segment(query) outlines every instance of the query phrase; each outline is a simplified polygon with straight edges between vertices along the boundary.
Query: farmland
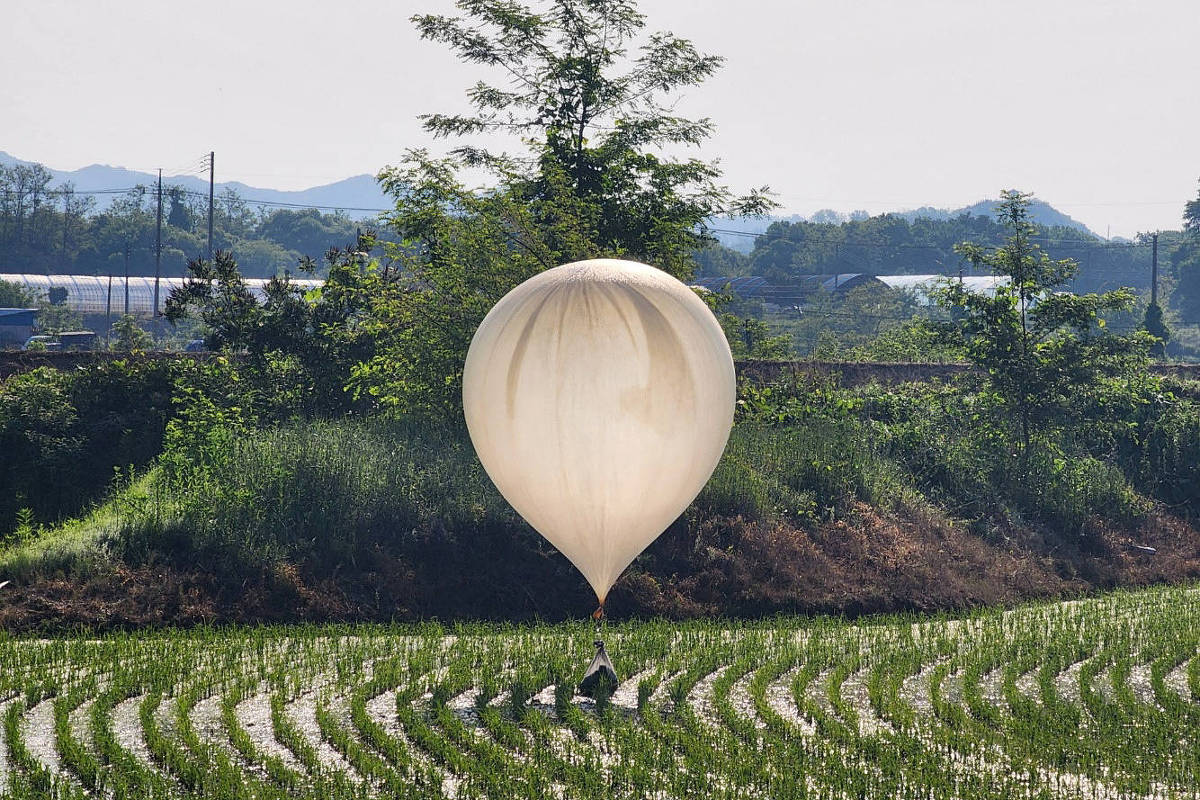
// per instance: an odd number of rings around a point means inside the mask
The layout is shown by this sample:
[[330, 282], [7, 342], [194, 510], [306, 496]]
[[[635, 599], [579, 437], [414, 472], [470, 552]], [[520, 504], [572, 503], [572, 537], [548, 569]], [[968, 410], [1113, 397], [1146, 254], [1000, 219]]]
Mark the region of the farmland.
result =
[[117, 634], [101, 638], [9, 639], [0, 642], [0, 788], [15, 798], [57, 794], [74, 797], [847, 797], [1026, 798], [1196, 797], [1200, 768], [1200, 590], [1182, 586], [951, 617], [779, 618], [754, 622], [629, 622], [610, 625], [604, 634], [624, 682], [611, 697], [582, 698], [572, 689], [592, 651], [590, 626], [259, 627]]

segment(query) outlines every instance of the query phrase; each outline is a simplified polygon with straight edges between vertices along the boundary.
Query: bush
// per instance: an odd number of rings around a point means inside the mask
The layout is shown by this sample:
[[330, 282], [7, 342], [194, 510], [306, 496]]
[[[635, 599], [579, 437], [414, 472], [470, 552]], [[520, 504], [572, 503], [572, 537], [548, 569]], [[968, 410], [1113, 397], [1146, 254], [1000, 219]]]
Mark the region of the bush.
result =
[[1139, 488], [1171, 506], [1195, 514], [1200, 514], [1200, 411], [1194, 403], [1175, 403], [1171, 404], [1143, 426], [1141, 441], [1125, 448], [1127, 467]]
[[162, 361], [112, 361], [68, 372], [42, 367], [0, 382], [0, 526], [0, 532], [11, 531], [17, 523], [18, 509], [28, 508], [37, 521], [52, 522], [78, 513], [100, 498], [112, 483], [115, 469], [148, 464], [160, 451], [165, 424], [171, 413], [171, 367]]

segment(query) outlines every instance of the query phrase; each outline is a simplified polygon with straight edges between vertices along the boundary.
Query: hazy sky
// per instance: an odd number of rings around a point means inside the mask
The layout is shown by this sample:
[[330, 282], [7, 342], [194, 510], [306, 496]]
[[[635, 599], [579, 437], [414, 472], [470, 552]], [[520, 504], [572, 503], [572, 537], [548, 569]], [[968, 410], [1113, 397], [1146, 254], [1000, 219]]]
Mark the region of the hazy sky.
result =
[[[720, 75], [681, 98], [680, 113], [711, 117], [718, 130], [699, 155], [720, 159], [731, 188], [770, 184], [785, 212], [964, 205], [1010, 187], [1031, 191], [1104, 235], [1179, 227], [1182, 205], [1197, 194], [1200, 160], [1200, 8], [1196, 0], [1013, 0], [982, 2], [974, 0], [644, 0], [651, 27], [669, 29], [728, 59]], [[397, 160], [407, 147], [431, 145], [415, 117], [422, 112], [463, 109], [462, 90], [480, 75], [438, 46], [418, 39], [407, 19], [414, 13], [451, 10], [451, 0], [300, 2], [302, 1], [18, 0], [5, 6], [5, 42], [0, 51], [0, 150], [63, 170], [98, 163], [171, 173], [196, 167], [202, 154], [215, 149], [218, 178], [283, 189], [303, 188], [378, 169]]]

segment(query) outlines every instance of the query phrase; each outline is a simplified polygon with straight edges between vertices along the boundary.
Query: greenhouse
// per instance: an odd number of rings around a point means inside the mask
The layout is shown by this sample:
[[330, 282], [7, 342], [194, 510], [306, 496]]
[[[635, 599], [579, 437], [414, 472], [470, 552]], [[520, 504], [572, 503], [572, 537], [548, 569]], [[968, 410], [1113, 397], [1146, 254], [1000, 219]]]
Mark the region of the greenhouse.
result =
[[[149, 318], [155, 310], [155, 277], [131, 276], [127, 278], [119, 276], [16, 274], [0, 274], [0, 280], [20, 285], [31, 291], [39, 300], [51, 299], [51, 290], [62, 289], [66, 292], [64, 303], [71, 310], [81, 314], [121, 314], [126, 313]], [[160, 313], [171, 290], [182, 286], [186, 279], [178, 277], [158, 278], [158, 309]], [[262, 299], [268, 279], [245, 278], [245, 282], [257, 298]], [[291, 279], [291, 283], [306, 290], [322, 285], [323, 281]]]

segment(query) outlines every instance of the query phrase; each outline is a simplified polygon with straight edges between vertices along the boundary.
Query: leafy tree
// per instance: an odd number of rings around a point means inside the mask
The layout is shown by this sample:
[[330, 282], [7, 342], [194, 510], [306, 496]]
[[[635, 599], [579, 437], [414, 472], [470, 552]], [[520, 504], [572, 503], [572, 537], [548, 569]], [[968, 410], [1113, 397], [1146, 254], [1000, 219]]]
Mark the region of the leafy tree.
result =
[[1156, 341], [1151, 347], [1151, 354], [1157, 358], [1165, 357], [1165, 348], [1171, 337], [1170, 329], [1165, 322], [1161, 306], [1156, 302], [1151, 302], [1147, 307], [1141, 328], [1154, 337]]
[[700, 275], [716, 277], [734, 277], [748, 274], [749, 262], [745, 255], [737, 251], [717, 243], [708, 246], [696, 252], [694, 256]]
[[63, 205], [60, 220], [57, 224], [62, 228], [59, 251], [59, 268], [74, 264], [78, 259], [83, 246], [88, 228], [87, 216], [92, 212], [95, 206], [95, 198], [91, 196], [78, 196], [73, 183], [67, 182], [59, 187]]
[[[774, 222], [754, 243], [745, 274], [761, 275], [776, 284], [789, 284], [806, 275], [842, 273], [893, 274], [935, 274], [954, 275], [972, 266], [955, 251], [955, 246], [966, 240], [999, 247], [1008, 235], [1002, 224], [987, 217], [967, 213], [945, 219], [919, 217], [909, 220], [894, 214], [847, 220], [835, 218]], [[1072, 290], [1085, 291], [1116, 283], [1137, 286], [1146, 285], [1149, 272], [1148, 241], [1126, 248], [1102, 247], [1098, 238], [1078, 229], [1060, 226], [1037, 226], [1036, 238], [1053, 240], [1057, 249], [1080, 260], [1082, 266], [1071, 282]]]
[[[477, 193], [456, 180], [452, 163], [426, 160], [404, 172], [392, 171], [384, 178], [384, 185], [397, 193], [397, 211], [387, 219], [406, 235], [403, 244], [389, 246], [387, 263], [371, 262], [354, 293], [365, 300], [361, 329], [377, 343], [375, 353], [353, 369], [349, 386], [356, 396], [400, 412], [455, 416], [461, 405], [461, 369], [472, 334], [489, 309], [515, 284], [559, 263], [559, 257], [534, 230], [537, 224], [530, 208], [507, 191]], [[576, 240], [586, 241], [580, 231]]]
[[170, 226], [191, 232], [193, 226], [192, 211], [187, 203], [184, 188], [180, 186], [172, 186], [168, 188], [169, 209], [166, 222]]
[[324, 214], [314, 209], [293, 210], [283, 209], [271, 211], [263, 217], [257, 227], [257, 234], [287, 249], [300, 252], [314, 258], [322, 256], [335, 242], [341, 245], [355, 240], [358, 224], [343, 213]]
[[39, 299], [36, 304], [38, 311], [36, 327], [39, 333], [55, 333], [80, 329], [83, 324], [82, 316], [71, 309], [63, 302], [55, 302], [50, 299]]
[[[232, 255], [228, 251], [218, 250], [211, 261], [196, 259], [188, 263], [189, 276], [182, 286], [171, 291], [165, 303], [164, 314], [168, 321], [173, 323], [195, 313], [207, 328], [206, 345], [213, 350], [226, 349], [260, 355], [267, 350], [279, 348], [282, 344], [273, 333], [264, 330], [264, 309], [245, 282]], [[280, 280], [268, 293], [268, 298], [276, 297], [288, 288], [285, 280]], [[303, 331], [294, 331], [299, 336]]]
[[121, 352], [142, 352], [153, 346], [153, 340], [149, 333], [142, 329], [133, 315], [123, 314], [112, 326], [112, 330], [116, 337], [112, 344], [112, 349]]
[[216, 208], [214, 214], [214, 229], [219, 221], [219, 228], [223, 238], [231, 242], [236, 239], [247, 236], [252, 230], [256, 222], [255, 215], [237, 191], [230, 187], [226, 187], [216, 199]]
[[1171, 258], [1176, 276], [1176, 284], [1170, 301], [1178, 312], [1182, 321], [1190, 323], [1200, 322], [1200, 194], [1196, 199], [1188, 202], [1185, 206], [1183, 220], [1185, 238], [1173, 252]]
[[52, 174], [41, 164], [16, 164], [10, 167], [0, 166], [0, 244], [4, 245], [7, 254], [29, 257], [40, 249], [47, 249], [50, 228], [45, 223]]
[[152, 252], [155, 228], [155, 214], [148, 202], [149, 192], [145, 186], [137, 186], [114, 200], [110, 207], [97, 216], [93, 232], [97, 247], [98, 273], [112, 275], [153, 273], [153, 257]]
[[914, 316], [910, 321], [887, 328], [878, 336], [852, 349], [849, 355], [855, 360], [891, 362], [952, 362], [961, 361], [963, 357], [961, 333], [955, 323]]
[[1184, 228], [1185, 232], [1194, 236], [1200, 237], [1200, 194], [1197, 198], [1186, 203], [1184, 211], [1183, 220]]
[[34, 303], [35, 299], [32, 293], [19, 284], [6, 281], [0, 281], [0, 307], [7, 308], [28, 308]]
[[[198, 319], [206, 329], [205, 342], [210, 349], [246, 354], [249, 377], [259, 382], [267, 393], [293, 395], [291, 409], [322, 413], [352, 410], [354, 397], [343, 390], [349, 380], [352, 365], [371, 358], [376, 343], [361, 319], [367, 298], [377, 296], [388, 279], [375, 277], [375, 263], [368, 260], [366, 254], [374, 242], [366, 235], [355, 250], [332, 250], [327, 255], [329, 277], [322, 288], [308, 293], [294, 285], [286, 274], [271, 278], [266, 285], [262, 302], [250, 291], [231, 253], [217, 250], [212, 261], [197, 259], [188, 264], [188, 279], [168, 296], [163, 314], [174, 325], [188, 318]], [[316, 269], [311, 260], [302, 264], [308, 272]], [[289, 404], [272, 401], [281, 410]]]
[[456, 4], [464, 16], [420, 15], [412, 18], [423, 38], [445, 44], [464, 61], [492, 68], [504, 75], [506, 88], [480, 81], [466, 93], [475, 110], [470, 114], [432, 114], [422, 117], [426, 130], [442, 138], [489, 132], [520, 135], [530, 148], [526, 158], [520, 159], [469, 144], [453, 151], [458, 164], [494, 169], [504, 190], [529, 207], [535, 227], [514, 236], [534, 235], [558, 260], [607, 255], [642, 259], [682, 278], [691, 275], [693, 252], [713, 240], [705, 231], [708, 219], [722, 214], [763, 212], [769, 205], [762, 190], [736, 199], [719, 183], [720, 169], [699, 159], [672, 159], [659, 154], [665, 149], [698, 145], [711, 134], [711, 122], [674, 116], [664, 98], [684, 87], [699, 85], [719, 68], [723, 59], [698, 52], [692, 43], [664, 32], [640, 38], [646, 20], [630, 0], [552, 0], [543, 11], [509, 0], [461, 0]]
[[734, 314], [728, 313], [720, 315], [719, 319], [730, 345], [732, 355], [738, 359], [753, 359], [776, 360], [786, 359], [792, 357], [791, 338], [786, 334], [774, 335], [767, 323], [754, 317], [740, 317]]
[[[354, 369], [352, 390], [398, 410], [458, 415], [462, 363], [472, 333], [489, 308], [514, 285], [540, 271], [570, 261], [603, 256], [642, 260], [685, 279], [694, 271], [694, 252], [713, 241], [706, 231], [707, 220], [720, 214], [760, 212], [769, 206], [762, 190], [738, 199], [718, 183], [719, 170], [707, 161], [666, 157], [662, 151], [700, 144], [712, 131], [708, 120], [691, 121], [671, 115], [666, 100], [676, 90], [701, 83], [717, 69], [722, 59], [698, 52], [690, 42], [661, 32], [642, 37], [645, 19], [628, 0], [553, 0], [540, 10], [505, 0], [460, 0], [461, 17], [423, 15], [412, 18], [423, 37], [446, 45], [462, 59], [504, 75], [504, 87], [481, 82], [467, 91], [473, 113], [424, 115], [425, 128], [439, 138], [496, 132], [521, 137], [527, 152], [517, 157], [472, 144], [456, 147], [447, 158], [436, 159], [421, 151], [410, 152], [403, 163], [380, 174], [383, 187], [397, 198], [396, 210], [384, 218], [404, 239], [387, 249], [388, 266], [377, 266], [369, 279], [376, 284], [363, 323], [379, 340], [375, 356]], [[483, 168], [495, 182], [485, 191], [470, 190], [458, 176], [464, 168]]]
[[1106, 331], [1104, 313], [1130, 310], [1136, 298], [1126, 289], [1097, 294], [1076, 295], [1056, 290], [1072, 278], [1079, 265], [1071, 259], [1053, 260], [1030, 240], [1036, 229], [1028, 220], [1029, 193], [1004, 191], [997, 215], [1010, 234], [1002, 246], [994, 248], [966, 242], [958, 250], [976, 268], [988, 269], [1009, 279], [991, 295], [974, 292], [952, 281], [940, 293], [940, 302], [958, 316], [965, 336], [967, 357], [986, 372], [987, 397], [1006, 419], [1016, 419], [1022, 464], [1028, 460], [1034, 436], [1069, 424], [1080, 406], [1104, 379], [1127, 374], [1134, 368], [1144, 364], [1151, 339], [1144, 331], [1125, 337]]

